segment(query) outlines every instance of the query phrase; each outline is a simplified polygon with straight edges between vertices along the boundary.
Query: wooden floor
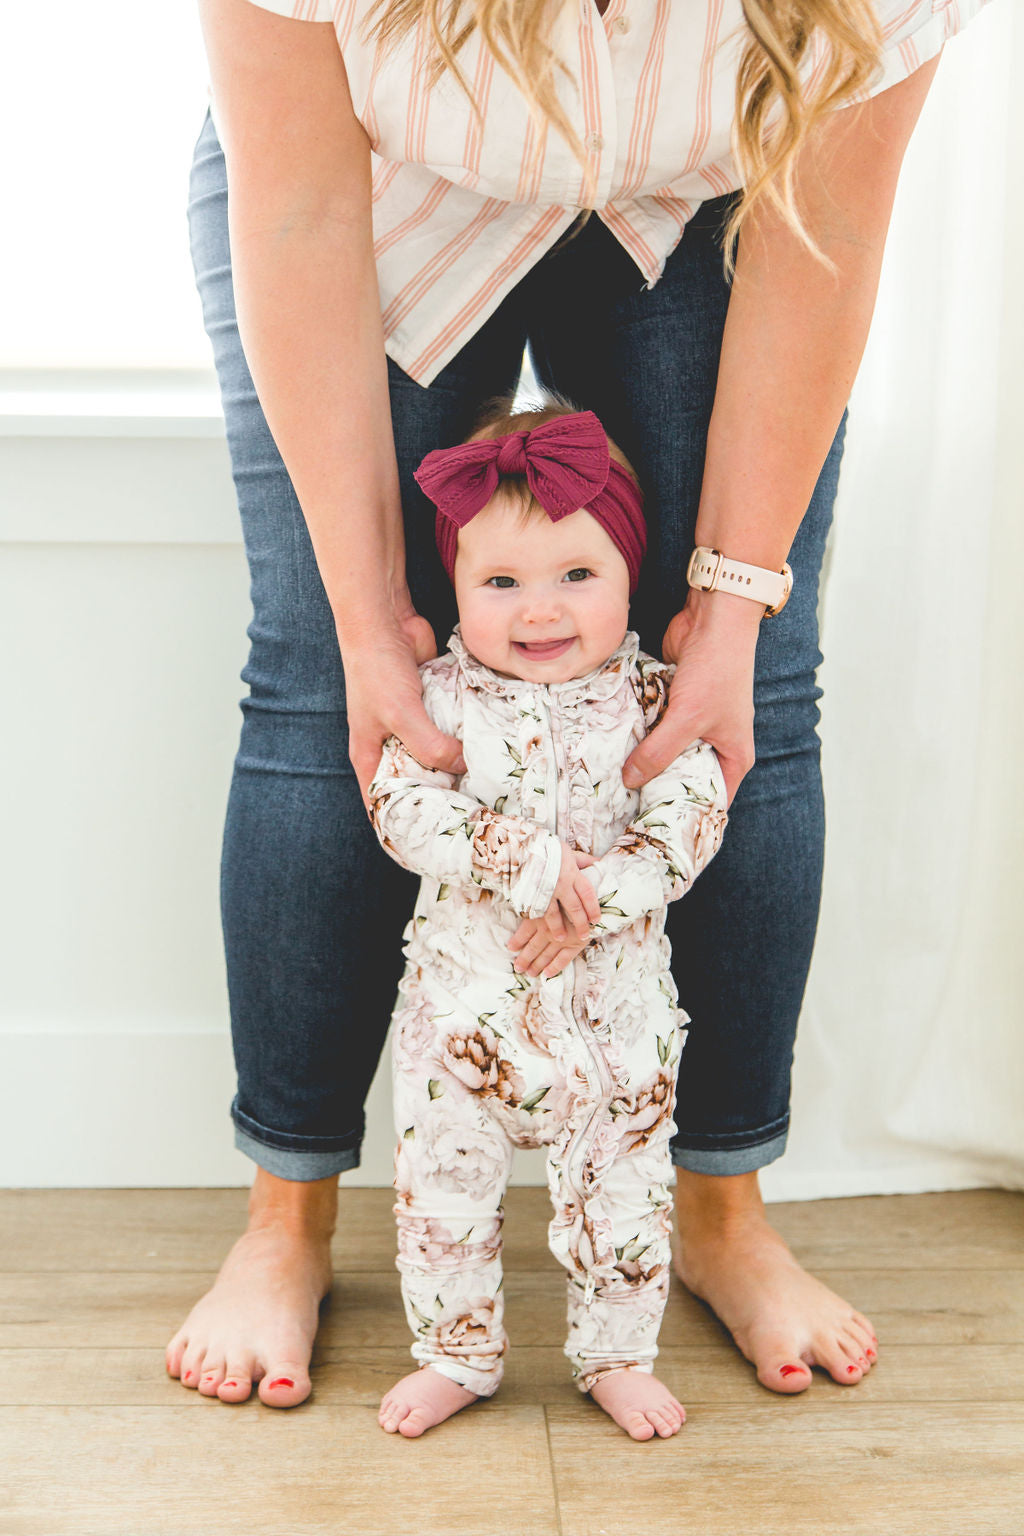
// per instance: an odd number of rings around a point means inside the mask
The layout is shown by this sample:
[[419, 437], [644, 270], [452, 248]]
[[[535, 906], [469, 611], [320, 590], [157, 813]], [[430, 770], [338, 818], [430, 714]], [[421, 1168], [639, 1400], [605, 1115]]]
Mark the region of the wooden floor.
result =
[[689, 1409], [689, 1423], [674, 1441], [635, 1445], [570, 1385], [562, 1354], [563, 1280], [545, 1248], [546, 1192], [515, 1188], [506, 1223], [507, 1320], [513, 1343], [500, 1395], [412, 1443], [383, 1434], [375, 1424], [379, 1394], [410, 1366], [398, 1289], [389, 1191], [343, 1190], [337, 1281], [319, 1336], [312, 1400], [291, 1412], [206, 1400], [164, 1377], [162, 1346], [211, 1277], [245, 1207], [241, 1191], [27, 1191], [0, 1195], [0, 1534], [9, 1536], [455, 1536], [831, 1536], [1024, 1536], [1024, 1197], [996, 1191], [829, 1201], [772, 1208], [798, 1256], [873, 1318], [883, 1358], [863, 1385], [842, 1389], [819, 1372], [807, 1393], [783, 1399], [762, 1389], [707, 1310], [677, 1288], [665, 1316], [659, 1372]]

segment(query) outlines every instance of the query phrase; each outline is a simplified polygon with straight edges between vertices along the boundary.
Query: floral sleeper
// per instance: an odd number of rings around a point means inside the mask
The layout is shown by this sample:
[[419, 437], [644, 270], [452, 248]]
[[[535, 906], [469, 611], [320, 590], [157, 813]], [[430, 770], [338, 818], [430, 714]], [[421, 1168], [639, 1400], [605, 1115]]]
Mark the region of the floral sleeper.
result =
[[[545, 1147], [553, 1213], [550, 1248], [568, 1272], [568, 1355], [582, 1391], [613, 1368], [651, 1369], [668, 1288], [672, 1120], [676, 1070], [688, 1018], [678, 1007], [664, 930], [665, 903], [682, 895], [717, 850], [726, 820], [724, 780], [713, 748], [700, 740], [639, 791], [625, 788], [620, 769], [634, 746], [661, 719], [672, 669], [641, 653], [632, 632], [605, 665], [582, 679], [547, 686], [499, 676], [471, 657], [456, 629], [447, 653], [422, 667], [425, 707], [442, 730], [461, 739], [467, 770], [461, 777], [421, 767], [394, 737], [388, 741], [370, 792], [374, 825], [385, 850], [422, 879], [415, 911], [405, 933], [406, 968], [399, 990], [393, 1029], [398, 1257], [415, 1358], [480, 1396], [492, 1394], [500, 1380], [504, 1351], [500, 1252], [503, 1197], [514, 1147]], [[517, 976], [508, 942], [523, 917], [543, 914], [552, 898], [561, 863], [561, 840], [598, 858], [585, 874], [595, 882], [602, 920], [585, 951], [556, 978]]]

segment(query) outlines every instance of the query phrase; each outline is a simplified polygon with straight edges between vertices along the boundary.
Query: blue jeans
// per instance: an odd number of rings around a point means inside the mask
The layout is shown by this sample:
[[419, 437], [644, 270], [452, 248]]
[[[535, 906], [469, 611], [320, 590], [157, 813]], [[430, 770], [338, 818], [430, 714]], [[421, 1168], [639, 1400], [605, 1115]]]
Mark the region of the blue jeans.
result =
[[[232, 1108], [238, 1146], [271, 1173], [297, 1181], [326, 1177], [358, 1164], [365, 1098], [387, 1030], [416, 883], [381, 851], [369, 826], [348, 757], [343, 674], [332, 616], [295, 494], [265, 422], [238, 339], [231, 276], [224, 160], [209, 116], [196, 143], [189, 210], [193, 262], [219, 378], [251, 582], [253, 612], [240, 743], [228, 805], [222, 861], [222, 910], [238, 1089]], [[665, 625], [684, 602], [728, 294], [717, 237], [729, 198], [703, 204], [652, 290], [599, 218], [547, 254], [428, 388], [387, 360], [413, 601], [444, 645], [456, 617], [452, 591], [433, 544], [433, 512], [411, 476], [425, 452], [463, 439], [484, 399], [515, 388], [526, 343], [539, 379], [597, 414], [635, 466], [646, 493], [650, 548], [631, 616], [645, 649], [658, 656]], [[674, 1160], [686, 1169], [713, 1174], [747, 1173], [781, 1156], [787, 1136], [792, 1049], [817, 923], [825, 826], [819, 764], [817, 592], [841, 459], [845, 415], [792, 548], [794, 592], [782, 614], [761, 624], [755, 669], [755, 764], [735, 797], [722, 851], [685, 899], [671, 906], [668, 926], [681, 1002], [692, 1019], [680, 1080]]]

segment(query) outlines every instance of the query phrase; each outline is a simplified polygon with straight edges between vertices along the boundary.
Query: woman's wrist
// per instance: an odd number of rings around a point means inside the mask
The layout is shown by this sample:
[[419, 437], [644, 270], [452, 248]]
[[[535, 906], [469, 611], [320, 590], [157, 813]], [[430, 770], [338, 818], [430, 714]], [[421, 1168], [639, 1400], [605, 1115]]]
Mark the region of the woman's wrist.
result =
[[403, 570], [400, 576], [366, 576], [357, 594], [334, 599], [331, 604], [339, 643], [343, 653], [373, 646], [385, 635], [399, 633], [404, 621], [416, 616]]
[[755, 643], [765, 611], [762, 605], [740, 595], [723, 590], [710, 592], [695, 588], [689, 588], [685, 608], [697, 629], [723, 636], [731, 635], [741, 639], [746, 638]]

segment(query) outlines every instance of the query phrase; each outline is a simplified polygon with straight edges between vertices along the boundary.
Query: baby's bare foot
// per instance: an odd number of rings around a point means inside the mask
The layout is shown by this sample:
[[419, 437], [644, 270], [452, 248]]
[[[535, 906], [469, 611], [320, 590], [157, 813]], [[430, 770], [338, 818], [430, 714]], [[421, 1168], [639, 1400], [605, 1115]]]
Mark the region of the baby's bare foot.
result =
[[820, 1366], [844, 1386], [860, 1382], [878, 1359], [878, 1342], [868, 1320], [799, 1265], [784, 1242], [767, 1221], [758, 1202], [745, 1211], [717, 1221], [702, 1221], [692, 1207], [681, 1213], [682, 1243], [676, 1254], [676, 1269], [684, 1284], [711, 1307], [748, 1360], [755, 1365], [760, 1383], [777, 1392], [791, 1394], [805, 1390], [812, 1382], [811, 1366]]
[[415, 1438], [477, 1400], [477, 1395], [426, 1366], [402, 1379], [382, 1398], [378, 1423], [389, 1433], [397, 1432], [406, 1438]]
[[678, 1433], [686, 1417], [684, 1408], [656, 1377], [636, 1369], [625, 1368], [610, 1372], [600, 1378], [590, 1391], [590, 1395], [609, 1416], [635, 1440], [644, 1441], [656, 1436], [668, 1438]]
[[319, 1304], [331, 1285], [330, 1239], [332, 1187], [326, 1203], [308, 1185], [293, 1192], [296, 1199], [313, 1205], [317, 1219], [298, 1219], [274, 1200], [261, 1200], [273, 1175], [257, 1178], [251, 1227], [233, 1246], [211, 1290], [198, 1302], [166, 1349], [166, 1371], [187, 1387], [229, 1403], [247, 1400], [255, 1383], [262, 1401], [272, 1407], [294, 1407], [310, 1393], [309, 1363], [319, 1318]]

